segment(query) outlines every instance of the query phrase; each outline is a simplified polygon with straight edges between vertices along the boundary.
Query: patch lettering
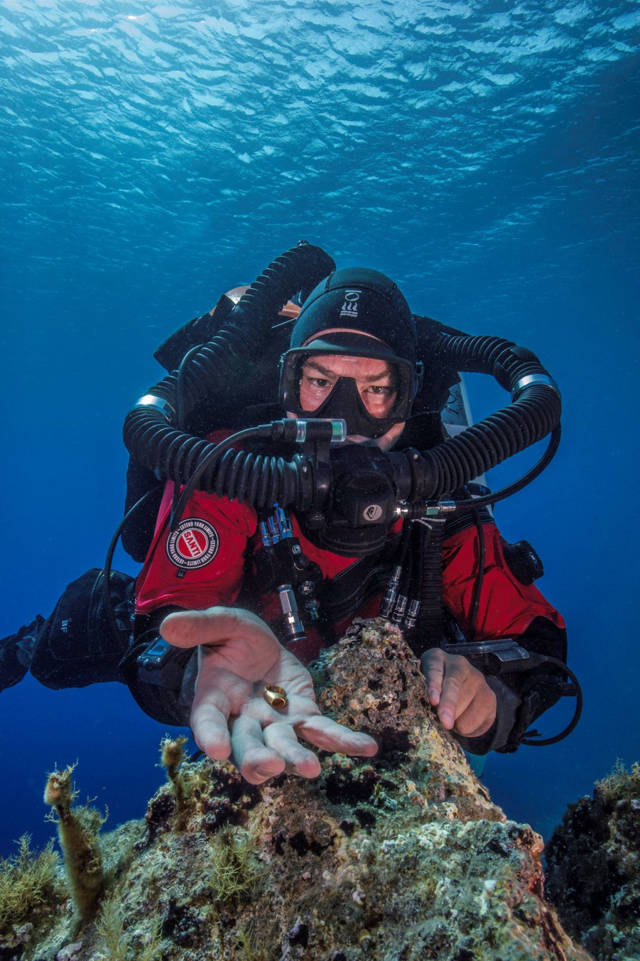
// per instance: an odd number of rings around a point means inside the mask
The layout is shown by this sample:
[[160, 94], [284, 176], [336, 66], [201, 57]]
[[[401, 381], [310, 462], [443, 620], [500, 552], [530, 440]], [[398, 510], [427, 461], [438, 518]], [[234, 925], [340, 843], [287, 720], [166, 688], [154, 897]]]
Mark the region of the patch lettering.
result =
[[182, 520], [174, 531], [168, 536], [166, 543], [166, 553], [171, 562], [176, 566], [182, 569], [198, 569], [206, 566], [216, 557], [220, 544], [219, 535], [213, 526], [203, 519], [197, 518], [188, 518]]

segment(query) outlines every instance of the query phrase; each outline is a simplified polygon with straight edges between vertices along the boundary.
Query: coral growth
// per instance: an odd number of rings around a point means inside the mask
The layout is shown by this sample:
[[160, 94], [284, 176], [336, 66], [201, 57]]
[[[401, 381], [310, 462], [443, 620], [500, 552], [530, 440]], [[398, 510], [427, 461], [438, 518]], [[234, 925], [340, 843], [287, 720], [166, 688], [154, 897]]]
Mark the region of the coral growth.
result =
[[569, 807], [560, 826], [554, 832], [547, 851], [547, 890], [568, 930], [578, 937], [599, 961], [636, 961], [640, 956], [640, 764], [636, 763], [629, 772], [619, 763], [610, 775], [595, 784], [593, 798], [584, 797]]

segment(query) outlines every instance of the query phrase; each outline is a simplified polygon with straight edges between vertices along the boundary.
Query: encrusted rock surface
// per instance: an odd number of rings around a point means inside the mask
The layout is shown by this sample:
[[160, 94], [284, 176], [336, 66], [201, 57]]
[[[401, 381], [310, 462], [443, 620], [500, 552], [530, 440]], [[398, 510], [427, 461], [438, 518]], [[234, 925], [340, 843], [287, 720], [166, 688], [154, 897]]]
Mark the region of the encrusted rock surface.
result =
[[130, 830], [104, 837], [104, 847], [121, 845], [97, 921], [73, 931], [70, 911], [52, 918], [49, 939], [27, 944], [23, 958], [73, 961], [387, 961], [586, 961], [590, 956], [567, 936], [542, 894], [541, 839], [529, 826], [508, 821], [470, 770], [462, 751], [434, 720], [418, 664], [396, 629], [380, 620], [360, 625], [324, 656], [316, 674], [321, 706], [342, 722], [375, 734], [382, 748], [374, 760], [356, 760], [337, 755], [323, 757], [322, 777], [310, 782], [285, 776], [259, 789], [248, 786], [230, 766], [206, 761], [181, 765], [183, 799], [178, 803], [173, 785], [165, 785], [150, 802], [142, 835]]
[[596, 782], [592, 798], [584, 797], [569, 807], [549, 844], [547, 854], [548, 894], [554, 901], [566, 927], [580, 938], [599, 961], [638, 961], [640, 957], [640, 765], [635, 764], [629, 772], [620, 766], [603, 780]]

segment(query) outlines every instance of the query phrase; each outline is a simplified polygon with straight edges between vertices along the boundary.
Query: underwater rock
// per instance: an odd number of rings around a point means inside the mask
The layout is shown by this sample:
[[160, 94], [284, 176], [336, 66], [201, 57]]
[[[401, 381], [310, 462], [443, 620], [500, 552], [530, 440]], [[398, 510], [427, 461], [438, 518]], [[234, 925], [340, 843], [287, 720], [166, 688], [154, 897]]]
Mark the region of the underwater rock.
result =
[[[437, 724], [417, 661], [397, 629], [381, 619], [359, 623], [313, 667], [320, 706], [343, 723], [373, 733], [381, 747], [374, 759], [353, 759], [340, 755], [323, 756], [321, 776], [312, 782], [285, 775], [258, 788], [247, 785], [231, 765], [204, 761], [180, 764], [181, 796], [179, 810], [173, 783], [167, 782], [150, 802], [143, 833], [120, 829], [102, 842], [114, 853], [119, 843], [118, 870], [105, 871], [105, 893], [97, 918], [67, 938], [76, 961], [363, 961], [588, 961], [589, 955], [569, 939], [542, 894], [541, 838], [528, 826], [508, 821], [472, 772], [459, 745]], [[51, 922], [59, 941], [30, 943], [23, 959], [52, 958], [66, 947], [58, 918]]]
[[566, 928], [586, 946], [598, 961], [636, 961], [640, 956], [640, 764], [636, 763], [629, 773], [620, 765], [607, 777], [595, 784], [592, 798], [584, 797], [569, 807], [549, 843], [547, 853], [547, 894], [553, 901]]

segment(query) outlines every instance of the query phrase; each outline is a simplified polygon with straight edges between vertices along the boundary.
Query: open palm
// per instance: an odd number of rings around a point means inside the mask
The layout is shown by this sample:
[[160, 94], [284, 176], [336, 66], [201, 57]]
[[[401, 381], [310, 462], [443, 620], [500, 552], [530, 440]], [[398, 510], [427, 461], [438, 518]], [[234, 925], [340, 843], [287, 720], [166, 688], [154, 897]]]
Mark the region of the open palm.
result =
[[[257, 785], [287, 769], [308, 779], [321, 773], [317, 756], [298, 741], [298, 735], [317, 747], [358, 756], [371, 756], [377, 752], [376, 742], [367, 735], [352, 731], [321, 714], [316, 702], [311, 676], [297, 658], [283, 647], [269, 628], [259, 617], [246, 610], [214, 607], [204, 611], [188, 611], [171, 614], [161, 624], [161, 633], [170, 643], [183, 648], [198, 647], [199, 667], [191, 716], [191, 725], [196, 742], [209, 757], [220, 760], [231, 756], [247, 781]], [[264, 700], [264, 684], [282, 687], [287, 695], [287, 707], [279, 712]]]

